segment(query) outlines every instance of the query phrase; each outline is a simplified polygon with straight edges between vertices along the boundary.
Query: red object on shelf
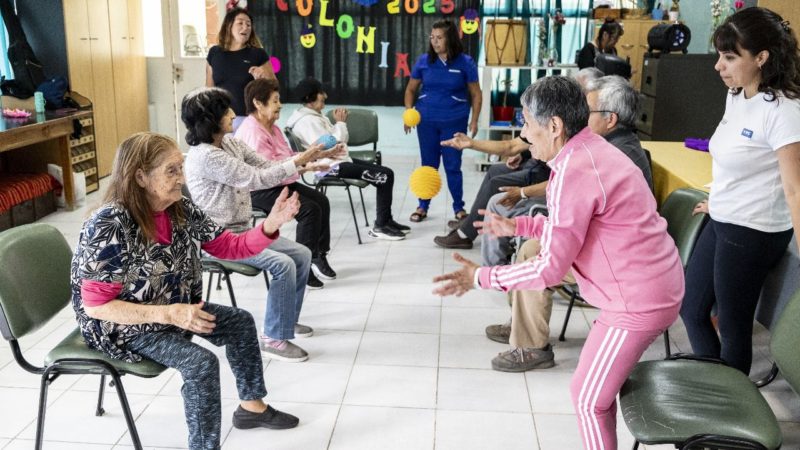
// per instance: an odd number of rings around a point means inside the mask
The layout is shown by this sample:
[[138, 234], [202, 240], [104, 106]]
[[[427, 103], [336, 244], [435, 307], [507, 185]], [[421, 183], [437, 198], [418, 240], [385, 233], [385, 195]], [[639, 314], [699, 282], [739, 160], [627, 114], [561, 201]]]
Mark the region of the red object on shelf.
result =
[[509, 122], [513, 120], [514, 116], [514, 107], [500, 106], [492, 106], [493, 118], [494, 121], [507, 121]]

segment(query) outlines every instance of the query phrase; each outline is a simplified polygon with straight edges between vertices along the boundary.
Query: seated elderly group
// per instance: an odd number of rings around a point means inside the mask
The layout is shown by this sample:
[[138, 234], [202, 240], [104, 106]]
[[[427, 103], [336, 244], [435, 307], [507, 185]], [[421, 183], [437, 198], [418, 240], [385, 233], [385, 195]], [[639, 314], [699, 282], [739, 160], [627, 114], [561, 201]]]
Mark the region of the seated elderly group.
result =
[[[249, 116], [233, 136], [233, 114], [228, 93], [218, 88], [201, 88], [183, 98], [181, 115], [190, 149], [185, 160], [174, 141], [162, 135], [141, 132], [123, 141], [117, 153], [110, 186], [103, 205], [84, 223], [72, 266], [73, 304], [87, 345], [119, 359], [134, 362], [144, 357], [179, 370], [184, 382], [182, 390], [191, 448], [219, 448], [221, 412], [218, 360], [214, 353], [190, 340], [196, 335], [226, 349], [226, 356], [235, 376], [240, 402], [232, 420], [235, 428], [293, 428], [300, 420], [267, 405], [261, 357], [293, 361], [307, 360], [308, 354], [290, 340], [313, 335], [313, 328], [298, 323], [306, 287], [322, 287], [315, 275], [330, 280], [337, 276], [325, 257], [330, 248], [330, 205], [324, 195], [297, 182], [300, 172], [311, 171], [364, 179], [378, 188], [375, 237], [402, 239], [409, 228], [394, 221], [390, 208], [394, 173], [386, 167], [347, 158], [346, 146], [341, 143], [328, 150], [314, 143], [316, 134], [329, 133], [346, 142], [345, 112], [337, 111], [336, 127], [320, 114], [326, 97], [317, 81], [301, 82], [305, 105], [289, 120], [308, 149], [293, 154], [276, 124], [281, 109], [277, 81], [258, 79], [249, 84], [245, 93]], [[570, 158], [547, 153], [568, 146], [581, 170], [591, 170], [590, 155], [572, 142], [597, 149], [608, 162], [592, 170], [619, 170], [608, 178], [623, 192], [645, 191], [652, 183], [639, 144], [632, 139], [625, 101], [631, 100], [621, 81], [611, 77], [597, 79], [588, 88], [588, 105], [578, 84], [555, 77], [548, 89], [526, 92], [526, 101], [534, 105], [526, 119], [544, 129], [551, 117], [563, 113], [547, 92], [560, 91], [569, 102], [584, 105], [569, 122], [552, 122], [560, 128], [523, 136], [541, 146], [533, 157], [541, 161], [559, 160], [552, 170], [562, 170]], [[530, 196], [540, 196], [555, 188], [539, 177], [521, 177], [533, 186], [508, 189], [488, 202], [495, 205], [482, 224], [493, 236], [506, 237], [521, 231], [540, 237], [543, 249], [524, 252], [537, 257], [528, 276], [506, 271], [478, 271], [466, 260], [463, 272], [440, 277], [450, 283], [439, 291], [443, 294], [464, 292], [464, 275], [481, 288], [534, 288], [540, 293], [574, 262], [577, 268], [585, 258], [576, 240], [591, 242], [597, 237], [566, 234], [559, 227], [533, 220], [519, 231], [497, 212], [509, 217], [519, 215], [520, 207], [502, 209], [498, 206]], [[260, 333], [249, 311], [202, 302], [201, 252], [254, 266], [273, 275]], [[510, 339], [515, 349], [498, 356], [492, 364], [496, 369], [517, 371], [553, 365], [552, 348], [546, 343], [549, 296], [533, 312], [515, 297], [511, 327], [491, 327], [490, 338]], [[652, 338], [674, 319], [676, 292], [665, 289], [661, 303], [629, 304], [634, 315], [614, 307], [604, 310], [605, 332], [612, 333], [620, 319], [637, 322], [636, 336], [620, 355], [622, 364], [611, 383], [598, 387], [606, 406], [611, 407], [620, 379]], [[673, 247], [666, 244], [663, 222], [657, 216], [652, 195], [625, 199], [637, 213], [622, 218], [641, 228], [646, 245], [664, 250], [652, 253], [634, 282], [637, 289], [667, 278], [672, 282], [682, 277]], [[548, 207], [560, 218], [562, 205], [567, 223], [581, 222], [584, 231], [606, 229], [580, 211], [606, 211], [616, 199], [586, 195], [578, 207], [568, 204], [576, 196], [564, 193], [564, 199], [548, 197]], [[279, 227], [295, 218], [298, 222], [297, 243], [280, 236]], [[459, 148], [493, 147], [460, 135], [446, 144]], [[270, 212], [258, 226], [250, 227], [253, 204]], [[646, 176], [634, 177], [619, 158], [633, 160]], [[590, 336], [591, 345], [601, 344], [599, 327]], [[511, 152], [528, 149], [529, 143], [513, 142]], [[602, 186], [587, 186], [582, 191], [602, 193]], [[579, 371], [589, 371], [589, 361], [582, 358]], [[182, 197], [184, 182], [193, 199]], [[550, 170], [543, 164], [530, 163], [548, 174]], [[628, 237], [610, 235], [611, 240], [621, 242]], [[590, 280], [594, 276], [590, 270], [579, 275]], [[584, 183], [585, 178], [558, 182]], [[622, 152], [593, 133], [604, 136]], [[544, 111], [535, 101], [547, 101]], [[597, 263], [588, 258], [589, 269]]]

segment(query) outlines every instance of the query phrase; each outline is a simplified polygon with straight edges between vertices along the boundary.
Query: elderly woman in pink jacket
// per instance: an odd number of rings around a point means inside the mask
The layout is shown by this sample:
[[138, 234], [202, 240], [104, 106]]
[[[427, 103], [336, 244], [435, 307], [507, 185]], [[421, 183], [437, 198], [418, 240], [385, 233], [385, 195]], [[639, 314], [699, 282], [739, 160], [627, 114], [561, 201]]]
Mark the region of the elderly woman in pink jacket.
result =
[[453, 257], [464, 266], [460, 270], [434, 278], [434, 282], [443, 282], [434, 290], [441, 295], [461, 295], [472, 288], [508, 291], [512, 289], [542, 289], [559, 284], [571, 267], [583, 297], [601, 311], [588, 336], [571, 383], [571, 392], [585, 449], [616, 449], [616, 395], [646, 348], [677, 319], [684, 290], [683, 270], [673, 241], [666, 232], [667, 224], [656, 212], [656, 203], [640, 170], [625, 155], [587, 127], [590, 110], [578, 84], [569, 78], [555, 76], [541, 79], [529, 87], [522, 96], [525, 125], [521, 134], [530, 142], [533, 156], [547, 163], [552, 169], [547, 189], [548, 216], [506, 218], [493, 214], [482, 233], [498, 236], [526, 236], [540, 239], [541, 250], [537, 257], [521, 263], [506, 266], [480, 267], [457, 254]]

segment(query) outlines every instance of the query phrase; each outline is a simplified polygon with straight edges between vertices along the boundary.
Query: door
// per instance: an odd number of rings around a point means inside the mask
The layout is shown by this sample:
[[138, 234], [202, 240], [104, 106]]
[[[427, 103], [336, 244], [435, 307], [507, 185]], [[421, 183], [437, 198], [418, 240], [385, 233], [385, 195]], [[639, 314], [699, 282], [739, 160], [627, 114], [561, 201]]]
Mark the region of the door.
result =
[[188, 149], [185, 139], [186, 130], [180, 119], [180, 104], [184, 96], [193, 89], [205, 86], [206, 63], [205, 58], [208, 48], [206, 41], [206, 24], [205, 19], [207, 9], [212, 14], [218, 14], [221, 7], [224, 11], [224, 1], [220, 6], [216, 1], [204, 0], [162, 0], [161, 5], [162, 24], [164, 43], [164, 57], [147, 57], [147, 71], [149, 94], [150, 126], [151, 130], [167, 135], [176, 140], [183, 152]]

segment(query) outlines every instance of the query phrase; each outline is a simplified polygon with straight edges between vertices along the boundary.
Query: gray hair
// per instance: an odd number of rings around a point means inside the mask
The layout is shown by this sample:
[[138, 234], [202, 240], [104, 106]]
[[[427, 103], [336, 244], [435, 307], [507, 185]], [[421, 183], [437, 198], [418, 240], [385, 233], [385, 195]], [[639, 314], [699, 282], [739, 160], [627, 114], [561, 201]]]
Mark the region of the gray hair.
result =
[[584, 94], [578, 82], [569, 77], [561, 76], [550, 76], [539, 79], [528, 87], [522, 95], [521, 100], [522, 106], [526, 108], [540, 126], [545, 126], [552, 117], [558, 117], [563, 121], [567, 139], [571, 138], [588, 125], [589, 108]]
[[587, 67], [578, 71], [574, 76], [575, 80], [585, 89], [590, 82], [604, 76], [603, 72], [595, 67]]
[[587, 86], [586, 93], [598, 91], [598, 110], [610, 112], [603, 112], [604, 117], [608, 117], [611, 112], [616, 113], [618, 117], [618, 122], [621, 126], [634, 129], [635, 127], [639, 109], [639, 95], [633, 88], [627, 80], [620, 76], [616, 75], [612, 75], [602, 77], [592, 81]]

